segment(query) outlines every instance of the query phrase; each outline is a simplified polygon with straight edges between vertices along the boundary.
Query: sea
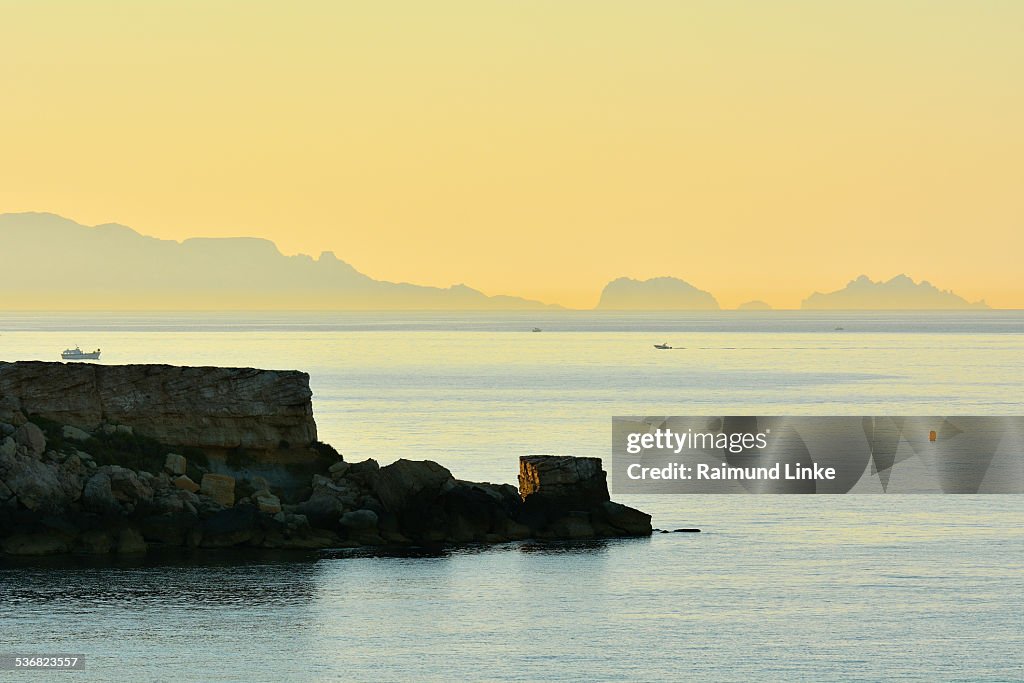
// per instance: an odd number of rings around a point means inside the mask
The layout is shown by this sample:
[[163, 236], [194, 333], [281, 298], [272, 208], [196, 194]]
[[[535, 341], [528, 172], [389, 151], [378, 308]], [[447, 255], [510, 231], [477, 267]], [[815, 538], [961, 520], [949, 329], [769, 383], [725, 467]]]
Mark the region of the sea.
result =
[[[84, 654], [85, 679], [99, 681], [417, 681], [421, 680], [1024, 681], [1024, 496], [1014, 495], [616, 495], [612, 498], [649, 512], [657, 529], [700, 528], [702, 533], [656, 533], [651, 538], [571, 543], [526, 542], [433, 551], [211, 552], [120, 561], [74, 558], [21, 561], [0, 558], [0, 654]], [[102, 348], [102, 364], [155, 363], [297, 369], [309, 372], [319, 436], [351, 460], [435, 459], [460, 479], [515, 483], [519, 455], [544, 453], [610, 458], [611, 420], [614, 415], [1016, 415], [1024, 413], [1024, 311], [613, 313], [547, 311], [506, 313], [0, 313], [0, 360], [57, 360], [65, 347]], [[0, 672], [0, 680], [45, 680], [46, 674]]]

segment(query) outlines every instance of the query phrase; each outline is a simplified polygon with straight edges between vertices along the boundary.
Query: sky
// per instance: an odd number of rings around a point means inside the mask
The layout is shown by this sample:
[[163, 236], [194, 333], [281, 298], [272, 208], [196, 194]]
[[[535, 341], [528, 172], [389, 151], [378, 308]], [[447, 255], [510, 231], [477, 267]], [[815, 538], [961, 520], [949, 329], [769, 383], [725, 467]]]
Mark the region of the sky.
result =
[[69, 2], [0, 0], [0, 212], [48, 210], [86, 224], [119, 222], [156, 237], [255, 236], [272, 239], [286, 254], [332, 252], [374, 278], [428, 285], [468, 284], [489, 294], [512, 294], [575, 307], [593, 307], [604, 284], [617, 277], [676, 276], [713, 293], [726, 308], [755, 298], [789, 309], [814, 291], [833, 291], [862, 273], [881, 280], [902, 272], [996, 307], [1024, 308], [1024, 2], [1004, 1], [799, 2], [546, 0], [399, 2]]

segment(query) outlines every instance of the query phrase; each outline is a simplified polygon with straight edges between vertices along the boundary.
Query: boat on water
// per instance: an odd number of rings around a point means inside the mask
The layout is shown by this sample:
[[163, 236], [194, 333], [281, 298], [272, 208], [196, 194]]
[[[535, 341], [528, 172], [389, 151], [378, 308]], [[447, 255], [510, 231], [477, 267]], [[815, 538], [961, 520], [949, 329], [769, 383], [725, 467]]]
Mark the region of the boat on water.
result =
[[656, 344], [655, 343], [654, 348], [664, 350], [670, 349], [674, 348], [666, 343], [663, 344]]
[[65, 349], [61, 354], [61, 358], [65, 360], [98, 360], [100, 357], [101, 350], [98, 348], [91, 352], [84, 352], [77, 346], [73, 349]]
[[538, 327], [533, 327], [531, 331], [536, 333], [542, 331], [542, 329]]

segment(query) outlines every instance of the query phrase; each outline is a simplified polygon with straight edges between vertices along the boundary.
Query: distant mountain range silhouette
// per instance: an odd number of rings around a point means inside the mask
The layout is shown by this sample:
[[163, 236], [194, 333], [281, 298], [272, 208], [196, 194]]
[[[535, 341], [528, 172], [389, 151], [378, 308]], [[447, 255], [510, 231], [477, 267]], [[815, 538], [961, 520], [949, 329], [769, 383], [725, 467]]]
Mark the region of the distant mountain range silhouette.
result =
[[87, 227], [57, 215], [45, 213], [0, 214], [0, 244], [3, 250], [3, 266], [0, 270], [0, 288], [7, 293], [9, 304], [22, 309], [125, 309], [207, 308], [212, 309], [442, 310], [505, 310], [561, 308], [513, 296], [488, 296], [463, 284], [442, 288], [379, 281], [363, 274], [328, 251], [316, 259], [305, 255], [284, 256], [270, 240], [251, 238], [194, 238], [179, 242], [144, 236], [123, 225], [109, 224]]
[[[89, 227], [50, 213], [0, 213], [0, 289], [6, 297], [0, 308], [30, 310], [306, 309], [311, 310], [556, 310], [562, 307], [513, 296], [489, 296], [463, 284], [442, 288], [375, 280], [326, 251], [315, 259], [306, 255], [286, 256], [269, 240], [254, 238], [193, 238], [179, 242], [148, 237], [120, 224], [107, 224]], [[802, 302], [803, 310], [938, 309], [988, 308], [984, 302], [970, 303], [951, 292], [899, 275], [886, 282], [874, 282], [862, 275], [837, 292], [813, 294]], [[658, 277], [643, 281], [622, 277], [605, 285], [596, 310], [719, 310], [715, 296], [675, 277]], [[767, 310], [772, 307], [760, 300], [742, 304], [739, 310]]]
[[940, 290], [927, 281], [916, 283], [908, 275], [900, 274], [884, 282], [875, 282], [863, 275], [848, 283], [843, 289], [828, 293], [814, 293], [802, 302], [802, 310], [870, 310], [891, 309], [904, 310], [927, 309], [985, 309], [989, 308], [984, 301], [971, 303], [949, 290]]

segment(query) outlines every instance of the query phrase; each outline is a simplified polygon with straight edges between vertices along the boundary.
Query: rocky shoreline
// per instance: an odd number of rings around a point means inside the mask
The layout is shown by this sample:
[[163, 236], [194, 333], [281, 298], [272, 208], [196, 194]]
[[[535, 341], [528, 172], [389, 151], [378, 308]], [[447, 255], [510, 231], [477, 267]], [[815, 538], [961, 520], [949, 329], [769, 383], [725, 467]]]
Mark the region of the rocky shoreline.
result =
[[382, 467], [374, 459], [349, 463], [331, 447], [316, 440], [308, 378], [304, 373], [227, 368], [186, 368], [150, 365], [114, 366], [52, 363], [0, 363], [0, 552], [9, 555], [109, 554], [134, 555], [158, 548], [219, 548], [240, 547], [318, 549], [370, 546], [429, 546], [536, 539], [555, 540], [650, 535], [651, 516], [611, 501], [600, 459], [536, 454], [519, 458], [519, 486], [461, 481], [437, 462], [400, 460]]

